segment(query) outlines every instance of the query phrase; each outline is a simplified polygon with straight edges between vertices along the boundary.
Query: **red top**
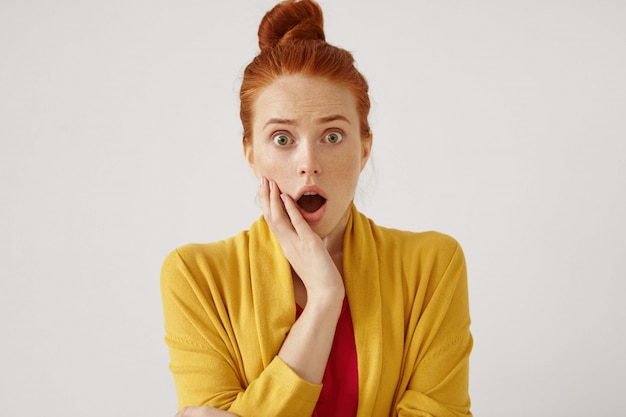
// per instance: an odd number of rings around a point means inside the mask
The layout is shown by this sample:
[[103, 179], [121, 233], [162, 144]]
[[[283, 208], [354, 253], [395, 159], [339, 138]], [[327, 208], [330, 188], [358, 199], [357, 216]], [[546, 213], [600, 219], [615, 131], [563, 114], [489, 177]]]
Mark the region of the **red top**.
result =
[[[353, 325], [347, 299], [345, 298], [337, 325], [334, 339], [322, 382], [322, 389], [312, 417], [328, 417], [333, 416], [352, 417], [356, 416], [358, 401], [358, 367]], [[296, 304], [296, 319], [302, 312], [302, 308]]]

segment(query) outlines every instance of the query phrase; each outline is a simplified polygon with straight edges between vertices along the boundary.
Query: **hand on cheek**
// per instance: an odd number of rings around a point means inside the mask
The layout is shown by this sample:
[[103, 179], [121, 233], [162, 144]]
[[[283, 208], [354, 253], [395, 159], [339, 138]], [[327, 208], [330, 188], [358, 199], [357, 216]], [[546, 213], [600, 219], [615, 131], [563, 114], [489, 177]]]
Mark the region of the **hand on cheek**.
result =
[[302, 280], [310, 297], [314, 293], [337, 289], [343, 290], [343, 282], [340, 274], [327, 250], [324, 241], [311, 228], [302, 216], [295, 201], [289, 196], [281, 193], [277, 185], [272, 181], [262, 178], [259, 188], [259, 196], [264, 218], [275, 235], [287, 259], [296, 273]]
[[[278, 186], [275, 182], [262, 176], [258, 191], [261, 208], [265, 219], [276, 234], [282, 229], [288, 229], [295, 230], [294, 222], [302, 221], [310, 231], [310, 228], [299, 212], [296, 203], [287, 195], [282, 193]], [[288, 210], [286, 203], [288, 201], [291, 203]]]

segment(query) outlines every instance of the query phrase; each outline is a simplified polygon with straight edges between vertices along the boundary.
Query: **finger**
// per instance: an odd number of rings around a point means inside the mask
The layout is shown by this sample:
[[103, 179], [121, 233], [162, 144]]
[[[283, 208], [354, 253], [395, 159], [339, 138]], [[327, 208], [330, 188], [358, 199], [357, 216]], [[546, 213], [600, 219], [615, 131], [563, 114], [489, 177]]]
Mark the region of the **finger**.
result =
[[276, 199], [273, 190], [278, 188], [275, 182], [265, 177], [262, 177], [259, 185], [258, 192], [261, 208], [264, 216], [269, 223], [274, 222], [281, 217], [279, 215], [284, 213], [284, 209], [281, 204], [276, 204], [275, 199]]
[[296, 203], [290, 196], [285, 194], [281, 194], [280, 196], [290, 220], [298, 236], [302, 237], [309, 236], [314, 233], [310, 226], [303, 217], [298, 208]]
[[236, 415], [223, 410], [211, 407], [205, 406], [199, 407], [186, 407], [179, 413], [174, 417], [236, 417]]
[[260, 182], [258, 188], [258, 192], [259, 202], [261, 207], [262, 213], [266, 220], [270, 221], [271, 217], [271, 213], [269, 201], [269, 190], [268, 181], [266, 177], [261, 177]]
[[291, 221], [287, 213], [283, 202], [281, 198], [281, 193], [279, 187], [275, 182], [270, 180], [269, 183], [269, 203], [271, 214], [271, 222], [274, 231], [278, 237], [291, 238], [295, 238], [295, 231]]

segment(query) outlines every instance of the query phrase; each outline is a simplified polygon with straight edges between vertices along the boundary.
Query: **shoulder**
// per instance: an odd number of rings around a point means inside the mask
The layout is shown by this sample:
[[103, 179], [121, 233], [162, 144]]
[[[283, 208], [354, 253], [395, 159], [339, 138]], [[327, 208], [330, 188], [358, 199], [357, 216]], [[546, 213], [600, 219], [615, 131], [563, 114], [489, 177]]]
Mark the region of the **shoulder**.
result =
[[443, 262], [448, 261], [455, 256], [463, 256], [461, 246], [455, 238], [447, 234], [435, 231], [428, 231], [418, 232], [388, 228], [380, 226], [374, 226], [374, 234], [378, 246], [381, 250], [401, 256], [418, 257], [423, 260], [430, 259], [436, 259]]
[[248, 231], [244, 231], [234, 236], [223, 240], [206, 243], [191, 243], [180, 246], [171, 251], [164, 259], [161, 270], [161, 284], [167, 286], [186, 281], [192, 281], [199, 282], [213, 280], [222, 275], [232, 276], [234, 271], [241, 266], [240, 259], [247, 259], [248, 245]]
[[466, 279], [466, 264], [462, 248], [455, 238], [447, 234], [435, 231], [417, 232], [374, 226], [373, 230], [380, 264], [383, 270], [392, 270], [396, 272], [392, 275], [406, 286], [408, 292], [413, 293], [419, 285], [432, 290], [442, 284], [454, 287], [460, 282]]

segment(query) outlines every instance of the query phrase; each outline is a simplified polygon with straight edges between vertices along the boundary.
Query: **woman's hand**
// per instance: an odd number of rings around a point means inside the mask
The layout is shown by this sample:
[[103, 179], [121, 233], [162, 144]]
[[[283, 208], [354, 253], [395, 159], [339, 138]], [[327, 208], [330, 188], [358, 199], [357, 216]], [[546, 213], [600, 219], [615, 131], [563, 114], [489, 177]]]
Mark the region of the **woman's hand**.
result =
[[174, 417], [237, 417], [236, 415], [222, 410], [210, 407], [185, 407], [179, 412]]
[[259, 189], [259, 198], [264, 217], [277, 238], [288, 261], [307, 289], [307, 298], [311, 299], [319, 295], [335, 295], [342, 301], [345, 290], [341, 276], [327, 249], [323, 240], [314, 232], [300, 213], [296, 204], [290, 196], [281, 193], [276, 183], [263, 177]]

